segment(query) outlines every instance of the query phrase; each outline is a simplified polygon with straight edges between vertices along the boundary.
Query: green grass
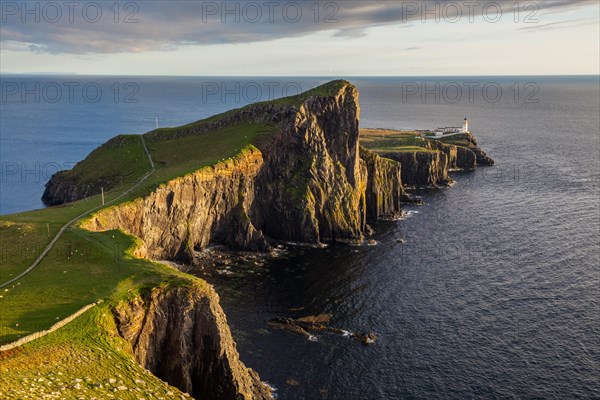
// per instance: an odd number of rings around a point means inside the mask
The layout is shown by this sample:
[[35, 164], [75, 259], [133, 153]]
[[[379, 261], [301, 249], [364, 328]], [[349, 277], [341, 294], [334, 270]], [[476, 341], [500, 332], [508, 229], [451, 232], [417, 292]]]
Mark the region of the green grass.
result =
[[411, 131], [397, 131], [376, 129], [362, 129], [360, 137], [360, 144], [368, 149], [377, 153], [412, 152], [432, 152], [429, 147], [429, 140], [421, 138], [419, 133]]
[[[47, 223], [63, 225], [70, 220], [90, 209], [101, 205], [101, 199], [100, 195], [95, 195], [79, 201], [58, 206], [18, 213], [4, 216], [0, 216], [0, 221], [4, 221], [26, 223], [41, 223], [45, 225]], [[105, 193], [105, 200], [108, 201], [116, 197], [123, 192], [116, 188], [111, 191]]]
[[180, 137], [169, 140], [148, 142], [148, 148], [157, 167], [156, 172], [148, 179], [148, 183], [143, 185], [138, 191], [143, 191], [146, 187], [166, 182], [177, 177], [196, 171], [203, 167], [216, 164], [220, 162], [234, 157], [250, 145], [259, 147], [276, 131], [276, 126], [260, 124], [239, 124], [210, 132], [197, 135]]
[[270, 102], [279, 106], [299, 106], [311, 96], [328, 96], [333, 94], [337, 92], [345, 85], [349, 85], [353, 87], [353, 85], [346, 81], [342, 80], [337, 80], [330, 82], [294, 96], [285, 97], [274, 100]]
[[465, 134], [460, 134], [462, 135], [456, 135], [447, 137], [443, 137], [437, 140], [443, 143], [448, 144], [465, 147], [467, 147], [470, 143], [469, 137]]
[[184, 395], [177, 389], [167, 385], [152, 375], [136, 363], [132, 357], [130, 347], [117, 333], [108, 304], [99, 304], [64, 327], [19, 349], [0, 354], [0, 399], [39, 399], [54, 394], [56, 398], [115, 399], [119, 398], [174, 399]]
[[[119, 302], [160, 286], [205, 285], [202, 281], [164, 265], [131, 256], [139, 240], [120, 231], [93, 232], [71, 227], [34, 271], [0, 292], [0, 344], [12, 341], [22, 336], [48, 328], [58, 321], [72, 314], [87, 304], [100, 300], [104, 301], [59, 330], [14, 350], [0, 354], [0, 399], [40, 398], [45, 394], [54, 394], [61, 398], [179, 398], [182, 392], [165, 384], [138, 365], [132, 357], [129, 345], [117, 335], [110, 309]], [[27, 227], [29, 235], [41, 233], [25, 224], [12, 224], [3, 216], [3, 228], [14, 237]]]
[[16, 276], [30, 265], [44, 249], [60, 228], [61, 224], [30, 223], [3, 221], [0, 220], [0, 282], [5, 282]]
[[155, 285], [165, 280], [177, 278], [174, 270], [160, 264], [132, 257], [129, 250], [136, 244], [134, 238], [119, 231], [112, 231], [95, 233], [76, 228], [70, 228], [35, 270], [10, 286], [0, 290], [0, 343], [7, 343], [34, 332], [45, 329], [84, 306], [97, 300], [117, 297], [124, 291], [146, 285]]
[[138, 135], [121, 135], [112, 139], [89, 154], [76, 168], [61, 173], [62, 177], [76, 185], [88, 184], [96, 188], [95, 194], [100, 194], [100, 187], [111, 188], [121, 185], [130, 186], [151, 167], [143, 149], [141, 141]]

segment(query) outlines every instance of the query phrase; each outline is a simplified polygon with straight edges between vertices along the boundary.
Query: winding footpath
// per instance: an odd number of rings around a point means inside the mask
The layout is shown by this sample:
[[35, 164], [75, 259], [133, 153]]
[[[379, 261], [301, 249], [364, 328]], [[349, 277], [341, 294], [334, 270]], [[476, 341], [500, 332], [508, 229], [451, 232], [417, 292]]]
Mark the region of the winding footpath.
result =
[[81, 219], [89, 214], [117, 201], [133, 191], [138, 186], [143, 182], [151, 175], [155, 172], [155, 165], [146, 145], [143, 135], [140, 135], [142, 144], [151, 166], [151, 170], [138, 180], [134, 185], [117, 197], [107, 202], [103, 205], [100, 205], [87, 211], [69, 221], [60, 229], [56, 235], [46, 247], [43, 251], [27, 269], [14, 278], [4, 283], [0, 284], [0, 289], [11, 284], [28, 274], [39, 265], [42, 260], [49, 252], [67, 229], [68, 228]]

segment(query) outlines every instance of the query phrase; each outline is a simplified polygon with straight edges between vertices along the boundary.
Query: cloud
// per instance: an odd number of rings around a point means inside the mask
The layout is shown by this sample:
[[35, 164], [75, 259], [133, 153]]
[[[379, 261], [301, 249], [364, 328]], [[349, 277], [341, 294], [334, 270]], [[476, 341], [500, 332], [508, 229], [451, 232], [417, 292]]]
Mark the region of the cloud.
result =
[[576, 19], [574, 20], [560, 21], [544, 24], [539, 24], [523, 27], [519, 29], [529, 31], [545, 31], [570, 28], [589, 25], [590, 25], [596, 22], [588, 20], [580, 19]]
[[[246, 43], [258, 42], [305, 35], [319, 31], [332, 31], [335, 36], [350, 38], [364, 36], [368, 28], [385, 25], [415, 23], [424, 17], [432, 22], [436, 17], [427, 11], [432, 10], [443, 18], [456, 18], [457, 4], [464, 19], [469, 19], [469, 8], [461, 1], [319, 1], [260, 1], [194, 2], [182, 0], [118, 2], [118, 13], [113, 6], [113, 2], [75, 1], [76, 6], [67, 6], [67, 2], [17, 1], [2, 1], [0, 39], [2, 49], [18, 49], [22, 51], [81, 54], [94, 53], [118, 53], [174, 50], [183, 46]], [[560, 1], [537, 2], [543, 11], [556, 11], [596, 4], [596, 0]], [[479, 5], [472, 9], [474, 16], [480, 16], [488, 3], [501, 4], [508, 9], [514, 2], [478, 1]]]

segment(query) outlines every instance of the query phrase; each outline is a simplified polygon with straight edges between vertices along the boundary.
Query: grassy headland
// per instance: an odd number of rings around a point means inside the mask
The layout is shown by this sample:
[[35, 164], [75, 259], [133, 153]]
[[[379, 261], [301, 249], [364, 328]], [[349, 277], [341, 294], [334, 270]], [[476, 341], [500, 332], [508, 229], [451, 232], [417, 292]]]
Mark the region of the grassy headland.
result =
[[[137, 365], [130, 353], [128, 345], [117, 333], [110, 311], [111, 307], [140, 293], [145, 293], [159, 286], [205, 285], [205, 282], [160, 263], [133, 256], [139, 240], [121, 231], [90, 232], [73, 223], [35, 269], [15, 282], [0, 290], [0, 344], [5, 344], [32, 333], [45, 330], [88, 304], [103, 301], [65, 326], [37, 340], [0, 354], [0, 399], [32, 398], [46, 394], [70, 398], [169, 398], [182, 395]], [[261, 147], [278, 128], [271, 122], [241, 121], [195, 133], [195, 129], [217, 123], [238, 113], [265, 105], [274, 109], [298, 106], [310, 96], [332, 94], [346, 83], [336, 81], [300, 95], [245, 107], [180, 127], [158, 129], [144, 135], [148, 150], [155, 164], [155, 171], [125, 196], [118, 198], [152, 170], [139, 135], [120, 135], [98, 148], [71, 170], [62, 174], [68, 181], [78, 185], [95, 185], [104, 188], [106, 202], [119, 198], [112, 206], [147, 195], [160, 185], [173, 179], [234, 157], [252, 146]], [[101, 205], [101, 196], [96, 194], [87, 198], [67, 204], [0, 217], [1, 248], [0, 283], [4, 283], [28, 268], [66, 222]]]

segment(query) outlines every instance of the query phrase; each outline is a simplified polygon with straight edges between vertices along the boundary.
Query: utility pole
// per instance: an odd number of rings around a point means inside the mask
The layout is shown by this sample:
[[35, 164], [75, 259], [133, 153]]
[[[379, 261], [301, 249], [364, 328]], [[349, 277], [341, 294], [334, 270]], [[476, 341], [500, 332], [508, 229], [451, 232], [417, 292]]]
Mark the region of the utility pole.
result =
[[105, 189], [101, 188], [101, 195], [102, 201], [102, 205], [105, 205], [104, 190]]
[[50, 236], [50, 227], [48, 222], [47, 225], [48, 236]]

